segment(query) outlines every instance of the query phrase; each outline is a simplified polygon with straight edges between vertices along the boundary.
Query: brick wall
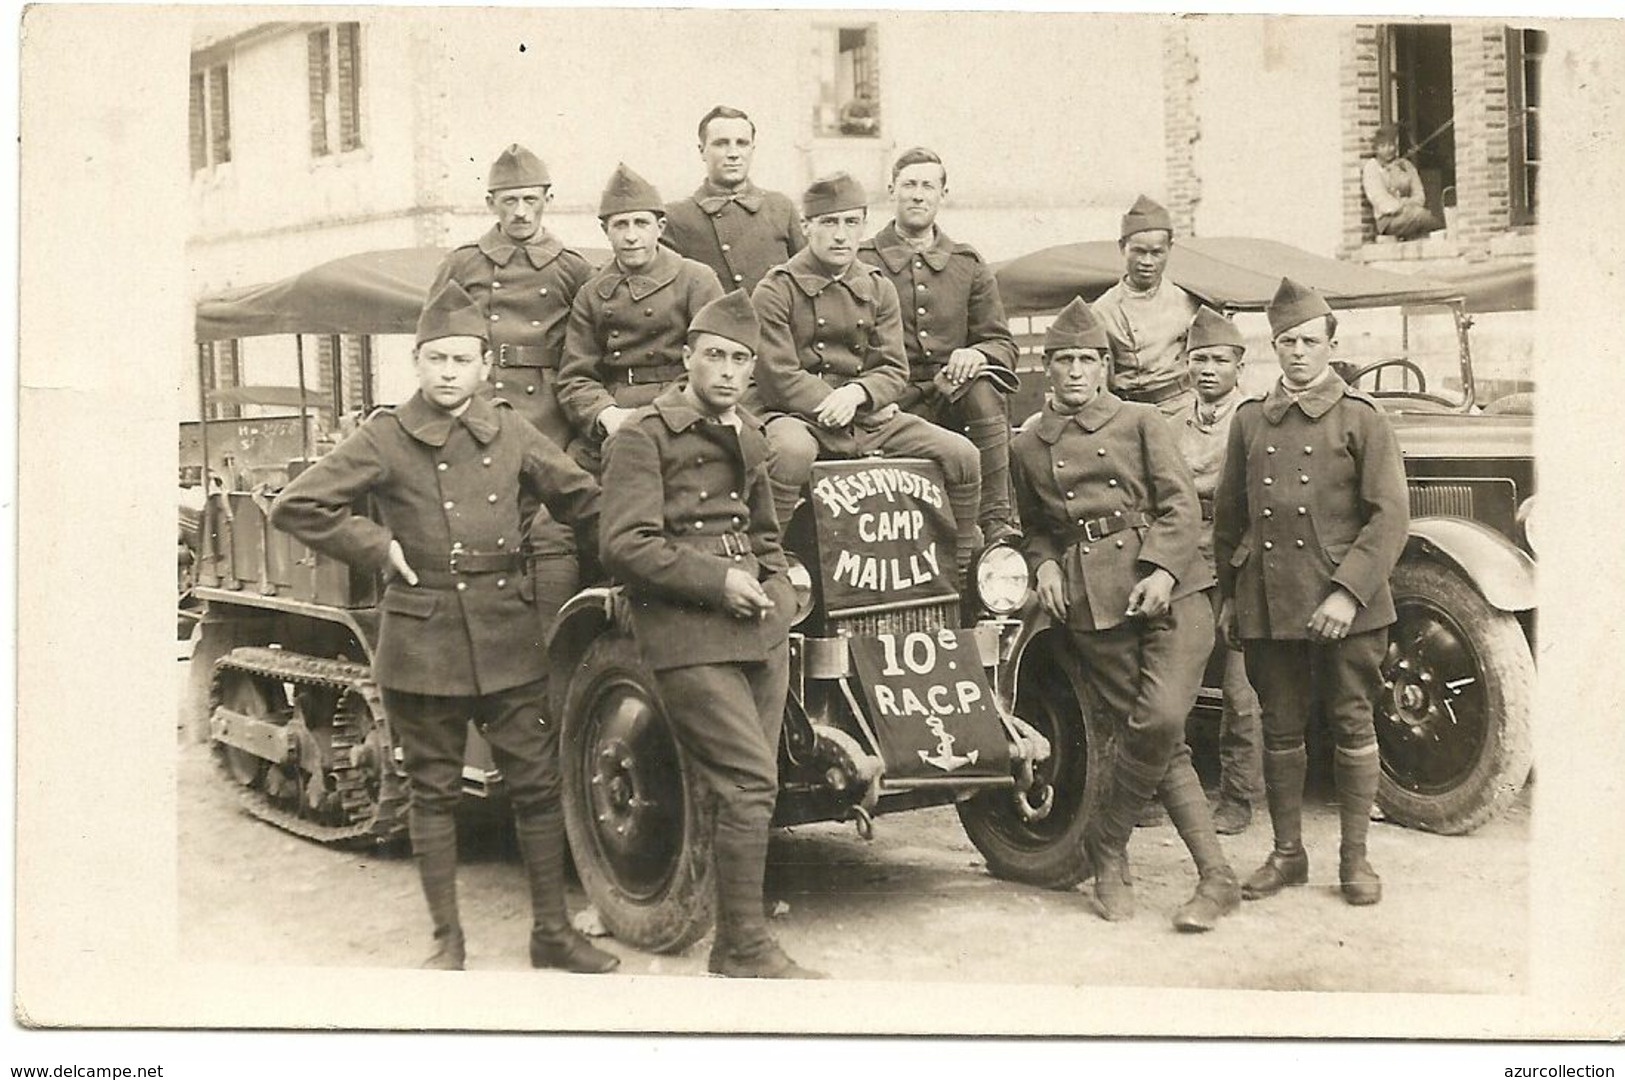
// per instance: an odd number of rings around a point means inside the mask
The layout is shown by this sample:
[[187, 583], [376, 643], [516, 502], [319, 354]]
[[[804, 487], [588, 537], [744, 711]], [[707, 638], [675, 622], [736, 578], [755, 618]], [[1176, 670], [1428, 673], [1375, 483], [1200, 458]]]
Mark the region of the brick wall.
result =
[[1344, 122], [1341, 142], [1342, 184], [1343, 254], [1348, 255], [1375, 237], [1375, 223], [1369, 207], [1362, 195], [1360, 179], [1362, 161], [1371, 154], [1371, 139], [1381, 119], [1378, 48], [1379, 26], [1375, 24], [1357, 24], [1344, 42], [1340, 58], [1339, 91]]
[[1463, 255], [1473, 259], [1488, 256], [1491, 238], [1511, 228], [1507, 92], [1507, 65], [1505, 31], [1499, 24], [1472, 22], [1452, 26], [1453, 92], [1457, 162], [1457, 239]]
[[1194, 235], [1196, 212], [1201, 200], [1201, 181], [1195, 169], [1195, 145], [1202, 135], [1196, 105], [1199, 74], [1197, 60], [1190, 47], [1186, 21], [1175, 18], [1164, 28], [1163, 41], [1164, 123], [1167, 180], [1167, 204], [1178, 236]]

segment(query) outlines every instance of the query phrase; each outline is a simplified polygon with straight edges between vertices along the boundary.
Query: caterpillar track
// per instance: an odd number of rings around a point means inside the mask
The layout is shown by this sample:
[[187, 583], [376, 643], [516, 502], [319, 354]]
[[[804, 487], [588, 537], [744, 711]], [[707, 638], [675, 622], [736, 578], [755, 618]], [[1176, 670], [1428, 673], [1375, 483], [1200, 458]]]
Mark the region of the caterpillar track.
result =
[[[209, 692], [213, 753], [227, 781], [239, 789], [243, 807], [254, 816], [294, 834], [330, 846], [364, 846], [396, 840], [405, 835], [406, 791], [388, 740], [381, 697], [367, 665], [262, 647], [245, 647], [232, 650], [216, 662]], [[247, 678], [278, 703], [284, 700], [281, 683], [296, 687], [296, 702], [290, 714], [254, 717], [260, 721], [286, 717], [285, 729], [295, 748], [291, 761], [280, 763], [253, 757], [220, 741], [222, 726], [238, 714], [227, 703], [227, 690], [237, 680]], [[334, 705], [329, 716], [313, 716], [314, 729], [307, 727], [298, 690], [314, 691], [316, 701], [330, 694]], [[329, 752], [322, 754], [317, 731], [325, 726]], [[253, 762], [252, 776], [244, 777], [244, 762]], [[305, 761], [313, 753], [320, 761]]]

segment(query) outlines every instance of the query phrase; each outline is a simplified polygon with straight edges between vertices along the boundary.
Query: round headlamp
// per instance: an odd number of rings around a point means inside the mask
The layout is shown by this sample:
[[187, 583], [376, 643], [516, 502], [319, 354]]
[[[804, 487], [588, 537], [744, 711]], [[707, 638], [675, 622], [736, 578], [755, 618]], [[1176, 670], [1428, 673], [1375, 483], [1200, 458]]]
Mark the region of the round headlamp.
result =
[[1525, 542], [1531, 554], [1538, 555], [1539, 542], [1537, 534], [1540, 530], [1536, 500], [1536, 496], [1530, 496], [1519, 505], [1516, 514], [1517, 521], [1522, 531]]
[[977, 558], [973, 574], [980, 603], [989, 611], [1000, 616], [1011, 614], [1025, 603], [1029, 594], [1030, 571], [1026, 559], [1019, 550], [1005, 542], [998, 542], [984, 549]]
[[811, 613], [814, 601], [812, 576], [804, 564], [795, 556], [787, 553], [788, 573], [788, 580], [795, 591], [797, 606], [792, 625], [799, 625]]

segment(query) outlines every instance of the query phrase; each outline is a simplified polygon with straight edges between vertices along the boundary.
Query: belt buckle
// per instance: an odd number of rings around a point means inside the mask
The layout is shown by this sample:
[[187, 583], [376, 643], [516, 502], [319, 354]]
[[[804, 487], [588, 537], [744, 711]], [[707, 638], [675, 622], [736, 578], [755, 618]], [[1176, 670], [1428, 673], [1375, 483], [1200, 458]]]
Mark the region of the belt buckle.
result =
[[497, 362], [499, 367], [505, 367], [509, 365], [507, 363], [508, 343], [503, 343], [498, 345], [497, 354]]
[[737, 533], [729, 532], [723, 534], [723, 542], [725, 554], [743, 556], [750, 554], [746, 538]]
[[449, 572], [453, 574], [459, 573], [459, 560], [458, 562], [459, 553], [453, 551], [448, 558]]
[[1096, 534], [1096, 526], [1098, 519], [1091, 519], [1085, 523], [1085, 529], [1084, 533], [1086, 540], [1092, 543], [1097, 543], [1104, 538], [1104, 534]]
[[625, 370], [626, 382], [628, 386], [632, 386], [636, 385], [634, 377], [635, 368], [629, 365]]

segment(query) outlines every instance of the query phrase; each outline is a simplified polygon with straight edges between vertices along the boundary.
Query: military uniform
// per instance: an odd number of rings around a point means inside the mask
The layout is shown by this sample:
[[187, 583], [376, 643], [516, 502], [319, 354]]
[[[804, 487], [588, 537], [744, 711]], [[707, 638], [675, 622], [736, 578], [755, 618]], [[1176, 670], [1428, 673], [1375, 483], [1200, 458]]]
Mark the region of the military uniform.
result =
[[709, 266], [727, 289], [742, 288], [749, 294], [772, 267], [784, 262], [805, 246], [796, 208], [789, 198], [780, 193], [761, 189], [748, 181], [735, 191], [719, 187], [707, 179], [693, 195], [666, 206], [668, 227], [661, 241], [683, 256]]
[[[603, 431], [597, 420], [606, 407], [636, 408], [650, 403], [663, 388], [683, 375], [682, 352], [691, 320], [702, 307], [724, 294], [715, 274], [708, 267], [658, 246], [650, 264], [629, 274], [613, 259], [586, 282], [576, 296], [568, 322], [558, 396], [577, 433], [570, 453], [592, 472], [602, 468]], [[659, 213], [662, 205], [654, 188], [622, 164], [612, 178], [600, 203], [600, 219], [643, 208]]]
[[[572, 430], [557, 398], [557, 382], [570, 306], [581, 284], [593, 273], [590, 262], [540, 227], [530, 239], [516, 242], [495, 225], [476, 241], [453, 249], [439, 267], [429, 295], [436, 295], [448, 281], [457, 281], [485, 314], [494, 360], [489, 382], [492, 396], [506, 401], [523, 417], [561, 448], [568, 446]], [[526, 524], [526, 547], [533, 557], [531, 572], [545, 641], [559, 609], [579, 589], [579, 563], [571, 530], [552, 519], [544, 506]], [[551, 183], [544, 163], [516, 143], [503, 152], [488, 171], [488, 190], [494, 193], [516, 187], [547, 186]]]
[[[1307, 719], [1318, 703], [1333, 729], [1343, 837], [1342, 864], [1345, 897], [1356, 903], [1375, 903], [1381, 888], [1366, 862], [1365, 838], [1379, 774], [1373, 715], [1388, 627], [1396, 617], [1388, 579], [1408, 539], [1409, 503], [1402, 458], [1390, 424], [1373, 398], [1349, 387], [1329, 367], [1316, 383], [1295, 392], [1279, 381], [1263, 400], [1247, 400], [1236, 410], [1215, 503], [1215, 550], [1221, 594], [1230, 600], [1245, 649], [1247, 673], [1262, 703], [1265, 781], [1277, 846], [1265, 868], [1248, 881], [1249, 895], [1264, 896], [1308, 876], [1301, 838], [1301, 800], [1306, 761], [1303, 739]], [[1318, 295], [1285, 279], [1269, 314], [1275, 334], [1330, 312]], [[1314, 641], [1308, 624], [1319, 606], [1339, 587], [1359, 604], [1345, 638]]]
[[[1193, 405], [1195, 397], [1184, 356], [1185, 333], [1200, 304], [1191, 294], [1165, 278], [1147, 292], [1132, 287], [1126, 278], [1114, 284], [1095, 301], [1092, 312], [1106, 327], [1113, 360], [1111, 388], [1122, 399], [1156, 405], [1165, 417], [1177, 420]], [[1167, 210], [1142, 194], [1122, 219], [1119, 239], [1124, 241], [1139, 231], [1166, 230], [1172, 238], [1172, 223]]]
[[[1012, 443], [1012, 473], [1029, 561], [1037, 568], [1053, 561], [1059, 567], [1067, 603], [1065, 632], [1083, 675], [1113, 726], [1113, 747], [1107, 793], [1086, 829], [1085, 844], [1105, 917], [1116, 920], [1130, 913], [1126, 847], [1137, 821], [1151, 799], [1159, 797], [1196, 860], [1202, 878], [1197, 895], [1175, 918], [1180, 929], [1205, 929], [1236, 903], [1237, 884], [1220, 848], [1184, 734], [1213, 642], [1212, 576], [1197, 550], [1199, 510], [1192, 483], [1168, 426], [1154, 407], [1123, 402], [1104, 389], [1075, 412], [1061, 412], [1053, 402]], [[1046, 351], [1088, 347], [1105, 352], [1105, 336], [1080, 298], [1064, 309], [1046, 336]], [[1169, 611], [1157, 617], [1127, 615], [1131, 595], [1140, 580], [1160, 568], [1173, 578]], [[1191, 920], [1191, 909], [1200, 902], [1213, 905], [1202, 918]]]
[[[797, 606], [775, 518], [766, 464], [768, 448], [757, 419], [735, 409], [731, 418], [708, 417], [683, 388], [672, 386], [626, 422], [609, 445], [605, 476], [604, 563], [630, 595], [632, 621], [643, 656], [653, 670], [671, 726], [718, 802], [715, 847], [720, 922], [710, 970], [727, 974], [782, 974], [793, 967], [772, 942], [762, 913], [762, 886], [769, 828], [778, 789], [778, 748], [788, 681], [787, 634]], [[736, 569], [758, 582], [775, 606], [760, 620], [737, 617], [724, 608], [725, 578]], [[735, 312], [710, 304], [721, 334], [755, 347], [756, 323], [742, 291]]]
[[[533, 898], [532, 960], [539, 965], [603, 971], [619, 962], [570, 937], [562, 889], [563, 832], [558, 800], [557, 727], [545, 716], [546, 662], [532, 588], [521, 553], [523, 499], [541, 500], [558, 520], [572, 524], [589, 551], [595, 543], [600, 494], [594, 480], [505, 403], [475, 395], [457, 416], [417, 395], [397, 408], [382, 412], [289, 484], [272, 505], [271, 523], [311, 547], [366, 571], [390, 570], [391, 542], [397, 542], [419, 581], [393, 576], [384, 593], [379, 641], [373, 668], [395, 736], [403, 749], [411, 796], [409, 828], [440, 946], [433, 966], [462, 967], [464, 945], [455, 896], [455, 808], [460, 798], [464, 743], [470, 718], [480, 727], [511, 797]], [[449, 335], [483, 336], [483, 314], [454, 282], [434, 295], [420, 320], [419, 344]], [[352, 506], [365, 495], [374, 498], [380, 521], [353, 514]], [[567, 953], [576, 960], [597, 953], [588, 966], [556, 962]]]
[[[859, 257], [882, 271], [899, 295], [904, 342], [909, 364], [909, 385], [899, 403], [908, 411], [964, 433], [979, 450], [982, 489], [979, 521], [985, 534], [994, 528], [1013, 531], [1009, 484], [1009, 423], [1002, 394], [1018, 385], [1014, 371], [1018, 350], [1009, 331], [993, 272], [971, 245], [954, 242], [938, 228], [932, 246], [917, 252], [899, 234], [893, 222], [859, 246]], [[955, 349], [969, 347], [983, 353], [989, 366], [981, 376], [956, 386], [939, 377]]]

